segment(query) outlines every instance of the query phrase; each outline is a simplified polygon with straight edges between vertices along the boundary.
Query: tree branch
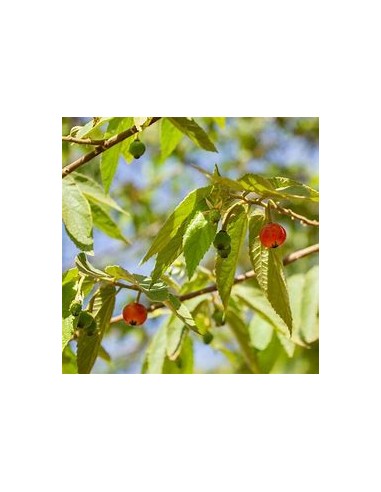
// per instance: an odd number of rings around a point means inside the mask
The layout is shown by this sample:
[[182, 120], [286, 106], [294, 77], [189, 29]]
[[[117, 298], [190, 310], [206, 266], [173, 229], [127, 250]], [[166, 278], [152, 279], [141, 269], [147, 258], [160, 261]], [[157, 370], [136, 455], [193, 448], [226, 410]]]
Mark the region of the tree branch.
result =
[[62, 141], [66, 141], [72, 143], [82, 144], [91, 145], [102, 145], [104, 144], [106, 140], [104, 139], [98, 140], [94, 140], [89, 138], [85, 139], [82, 139], [70, 136], [62, 136]]
[[[286, 266], [304, 257], [319, 251], [319, 243], [314, 245], [310, 246], [292, 253], [283, 258], [283, 265]], [[188, 300], [202, 295], [208, 293], [212, 292], [217, 291], [217, 286], [214, 282], [214, 284], [199, 290], [178, 296], [179, 301], [183, 301]], [[234, 284], [240, 283], [255, 277], [255, 273], [252, 269], [244, 274], [239, 275], [235, 277]], [[164, 303], [154, 303], [146, 309], [148, 312], [152, 312], [160, 308], [164, 307]], [[118, 322], [122, 320], [122, 315], [112, 317], [110, 323], [114, 323]]]
[[[106, 140], [101, 144], [97, 146], [94, 150], [86, 154], [80, 158], [70, 164], [66, 166], [62, 169], [62, 178], [64, 178], [81, 166], [107, 150], [140, 131], [134, 124], [134, 126]], [[150, 126], [162, 118], [160, 117], [152, 117], [146, 125], [142, 124], [142, 130]]]

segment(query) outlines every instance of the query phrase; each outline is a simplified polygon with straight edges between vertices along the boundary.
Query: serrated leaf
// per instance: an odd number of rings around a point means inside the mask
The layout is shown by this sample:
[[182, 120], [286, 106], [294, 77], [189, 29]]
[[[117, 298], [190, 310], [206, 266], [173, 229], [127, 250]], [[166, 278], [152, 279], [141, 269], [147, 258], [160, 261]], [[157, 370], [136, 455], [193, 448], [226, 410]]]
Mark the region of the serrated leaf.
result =
[[171, 123], [169, 119], [163, 118], [160, 123], [160, 135], [161, 155], [161, 159], [164, 160], [173, 152], [183, 137], [183, 133]]
[[[129, 213], [122, 209], [110, 196], [106, 194], [101, 186], [96, 181], [89, 177], [78, 173], [72, 173], [76, 183], [83, 194], [88, 200], [94, 203], [107, 206], [120, 212], [129, 217]], [[66, 180], [69, 178], [65, 178], [65, 182]]]
[[111, 277], [107, 274], [101, 270], [98, 269], [91, 265], [86, 256], [85, 253], [81, 252], [77, 256], [75, 260], [75, 263], [79, 271], [86, 275], [88, 275], [94, 278], [99, 279], [110, 279]]
[[[126, 141], [123, 141], [107, 150], [101, 154], [100, 166], [101, 178], [106, 194], [109, 190], [113, 179], [114, 178], [119, 161], [119, 157], [123, 149], [123, 144], [126, 145]], [[114, 135], [122, 132], [134, 126], [132, 117], [127, 117], [125, 118], [114, 118], [109, 124], [106, 134], [108, 139], [109, 138]]]
[[261, 314], [262, 317], [271, 323], [275, 330], [287, 335], [289, 331], [287, 326], [274, 309], [267, 298], [261, 290], [252, 287], [241, 285], [234, 285], [234, 296], [238, 296], [249, 308], [256, 312]]
[[268, 345], [271, 341], [273, 334], [273, 327], [271, 323], [267, 319], [260, 315], [261, 314], [256, 313], [253, 317], [250, 323], [248, 328], [251, 342], [254, 347], [259, 350], [264, 350]]
[[193, 374], [193, 344], [191, 339], [189, 336], [185, 336], [183, 342], [181, 346], [181, 351], [179, 355], [175, 361], [170, 360], [169, 357], [165, 358], [164, 364], [162, 370], [163, 374]]
[[147, 362], [144, 373], [145, 372], [149, 374], [161, 374], [166, 354], [167, 334], [167, 324], [163, 323], [158, 329], [152, 339], [150, 344], [148, 348], [146, 358]]
[[162, 281], [153, 281], [152, 277], [141, 276], [143, 275], [134, 274], [135, 283], [141, 288], [143, 292], [151, 301], [156, 302], [161, 302], [167, 299], [169, 294], [168, 290], [168, 286]]
[[77, 246], [85, 246], [86, 249], [92, 250], [93, 246], [92, 228], [93, 224], [90, 206], [86, 198], [82, 193], [74, 180], [70, 175], [64, 180], [62, 182], [62, 215], [64, 224], [70, 238], [72, 238]]
[[90, 201], [90, 204], [93, 221], [94, 226], [110, 237], [116, 239], [123, 241], [125, 244], [129, 244], [129, 242], [125, 237], [121, 231], [119, 227], [111, 217], [108, 212], [104, 207], [99, 204], [94, 203]]
[[184, 324], [197, 333], [200, 334], [196, 324], [191, 314], [186, 306], [176, 297], [169, 293], [168, 299], [164, 303]]
[[277, 192], [281, 193], [284, 198], [295, 199], [293, 198], [307, 199], [313, 202], [319, 202], [319, 192], [304, 184], [285, 177], [273, 177], [267, 179], [273, 186]]
[[259, 236], [260, 231], [265, 223], [265, 215], [262, 213], [256, 213], [249, 218], [249, 256], [255, 272], [258, 283], [264, 292], [267, 292], [268, 264], [269, 249], [263, 247], [260, 241]]
[[209, 194], [211, 187], [206, 187], [197, 189], [188, 194], [169, 217], [166, 221], [141, 263], [143, 263], [157, 253], [163, 250], [176, 235], [180, 227], [188, 217], [194, 213], [197, 209], [198, 204]]
[[[77, 322], [77, 318], [72, 315], [70, 311], [70, 304], [74, 299], [76, 295], [76, 290], [77, 276], [70, 275], [69, 270], [64, 278], [64, 282], [62, 286], [62, 351], [71, 339], [75, 330]], [[73, 270], [77, 270], [72, 268], [71, 272], [74, 273]]]
[[315, 266], [306, 273], [302, 273], [293, 275], [288, 279], [288, 284], [290, 296], [291, 307], [293, 315], [294, 329], [295, 335], [299, 335], [306, 343], [311, 343], [318, 339], [319, 335], [318, 316], [319, 299], [318, 274], [318, 266]]
[[195, 120], [191, 118], [181, 117], [169, 117], [168, 120], [177, 128], [191, 139], [195, 143], [200, 147], [206, 150], [214, 152], [218, 152], [215, 146], [205, 131], [197, 124]]
[[103, 125], [108, 121], [112, 119], [111, 117], [102, 117], [95, 120], [94, 118], [92, 119], [78, 130], [76, 133], [76, 138], [102, 138], [103, 134], [100, 130]]
[[216, 234], [217, 224], [212, 224], [210, 220], [199, 210], [192, 219], [186, 229], [183, 239], [183, 247], [188, 277], [189, 279], [192, 277], [195, 270], [209, 248]]
[[265, 217], [261, 214], [256, 214], [250, 217], [249, 226], [249, 256], [259, 285], [274, 309], [287, 325], [291, 335], [292, 329], [292, 317], [288, 292], [283, 270], [283, 263], [279, 250], [266, 248], [261, 243], [259, 237], [259, 233], [265, 222]]
[[114, 286], [110, 285], [105, 285], [100, 287], [99, 291], [95, 299], [94, 304], [96, 308], [93, 312], [97, 326], [96, 334], [89, 336], [82, 330], [77, 342], [77, 359], [78, 373], [83, 374], [89, 374], [95, 362], [98, 355], [102, 339], [106, 329], [109, 325], [110, 320], [114, 309], [115, 301], [115, 296], [116, 290]]
[[170, 360], [175, 360], [180, 353], [182, 345], [187, 329], [182, 320], [172, 315], [169, 319], [167, 327], [167, 342], [166, 353]]
[[126, 270], [124, 268], [117, 265], [111, 265], [113, 266], [109, 266], [105, 267], [105, 272], [110, 276], [117, 280], [121, 279], [126, 280], [131, 283], [135, 284], [135, 278], [133, 274]]
[[247, 213], [244, 206], [237, 204], [234, 208], [227, 227], [227, 232], [231, 239], [231, 251], [228, 257], [225, 259], [218, 256], [216, 262], [216, 280], [217, 288], [225, 309], [226, 309], [228, 304], [232, 287], [234, 282], [234, 278], [241, 247], [244, 241], [247, 227]]
[[283, 269], [283, 263], [280, 251], [276, 249], [270, 249], [269, 252], [268, 275], [267, 292], [267, 296], [274, 309], [285, 322], [289, 329], [291, 336], [292, 332], [292, 316], [288, 291]]

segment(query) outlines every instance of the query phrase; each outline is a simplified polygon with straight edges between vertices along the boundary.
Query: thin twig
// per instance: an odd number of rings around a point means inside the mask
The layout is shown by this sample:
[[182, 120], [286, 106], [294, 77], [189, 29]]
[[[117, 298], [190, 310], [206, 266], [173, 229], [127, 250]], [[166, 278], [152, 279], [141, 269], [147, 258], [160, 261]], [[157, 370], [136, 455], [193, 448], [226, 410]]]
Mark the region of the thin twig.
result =
[[[97, 146], [94, 150], [86, 154], [80, 158], [76, 160], [62, 169], [62, 178], [64, 178], [81, 166], [107, 150], [140, 131], [134, 124], [134, 126], [104, 141], [101, 145]], [[160, 117], [153, 117], [148, 120], [147, 124], [143, 124], [141, 128], [144, 129], [150, 126], [162, 118]]]
[[105, 143], [106, 139], [97, 140], [89, 139], [91, 138], [83, 139], [82, 139], [70, 136], [62, 136], [62, 141], [66, 141], [72, 143], [82, 144], [87, 145], [102, 145]]
[[[283, 258], [283, 265], [286, 266], [304, 257], [319, 251], [319, 243], [314, 245], [310, 246], [292, 253]], [[211, 292], [217, 291], [217, 286], [215, 283], [211, 285], [202, 289], [179, 296], [178, 297], [179, 300], [182, 301], [188, 300]], [[235, 284], [240, 283], [255, 277], [255, 272], [251, 270], [243, 274], [236, 276], [233, 283]], [[148, 312], [152, 312], [160, 308], [164, 307], [164, 303], [155, 303], [150, 305], [147, 309]], [[122, 315], [112, 317], [110, 323], [114, 323], [118, 322], [122, 320]]]

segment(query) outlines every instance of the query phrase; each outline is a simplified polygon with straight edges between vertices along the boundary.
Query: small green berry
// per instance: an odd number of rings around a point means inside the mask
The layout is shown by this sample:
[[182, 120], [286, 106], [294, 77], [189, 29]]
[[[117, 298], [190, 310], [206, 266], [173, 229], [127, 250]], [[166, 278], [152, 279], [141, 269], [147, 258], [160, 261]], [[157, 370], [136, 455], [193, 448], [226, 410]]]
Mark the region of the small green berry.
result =
[[213, 334], [208, 331], [203, 334], [203, 339], [204, 343], [208, 345], [209, 344], [210, 344], [214, 337], [213, 338]]
[[231, 242], [231, 239], [229, 235], [226, 231], [222, 230], [220, 230], [216, 235], [213, 244], [217, 250], [223, 250], [230, 246]]
[[88, 312], [86, 311], [82, 311], [79, 316], [78, 325], [76, 325], [80, 328], [84, 328], [85, 329], [89, 327], [93, 323], [94, 319], [92, 315]]
[[214, 209], [210, 211], [210, 220], [212, 224], [217, 224], [219, 222], [220, 218], [220, 214], [218, 210]]
[[82, 302], [77, 300], [73, 300], [70, 305], [70, 312], [74, 317], [79, 316], [82, 310]]
[[231, 247], [230, 245], [223, 249], [218, 249], [217, 251], [220, 257], [224, 259], [225, 259], [230, 255], [231, 251]]
[[143, 142], [141, 142], [138, 138], [131, 143], [129, 147], [129, 151], [133, 156], [134, 158], [139, 159], [145, 152], [146, 148]]

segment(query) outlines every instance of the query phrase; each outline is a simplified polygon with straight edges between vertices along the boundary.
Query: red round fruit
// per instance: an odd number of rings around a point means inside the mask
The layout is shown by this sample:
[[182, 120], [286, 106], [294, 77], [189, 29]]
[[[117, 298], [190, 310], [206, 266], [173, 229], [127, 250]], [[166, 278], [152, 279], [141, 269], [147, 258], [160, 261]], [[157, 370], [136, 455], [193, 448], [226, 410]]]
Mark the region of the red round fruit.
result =
[[124, 320], [127, 324], [132, 326], [141, 325], [146, 321], [147, 317], [147, 310], [145, 306], [137, 302], [133, 302], [125, 306], [123, 310], [122, 315]]
[[262, 245], [268, 248], [275, 248], [281, 245], [285, 242], [287, 234], [284, 228], [280, 224], [274, 223], [267, 223], [261, 230], [259, 235]]

